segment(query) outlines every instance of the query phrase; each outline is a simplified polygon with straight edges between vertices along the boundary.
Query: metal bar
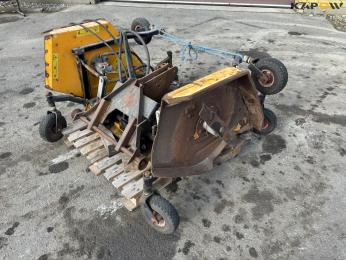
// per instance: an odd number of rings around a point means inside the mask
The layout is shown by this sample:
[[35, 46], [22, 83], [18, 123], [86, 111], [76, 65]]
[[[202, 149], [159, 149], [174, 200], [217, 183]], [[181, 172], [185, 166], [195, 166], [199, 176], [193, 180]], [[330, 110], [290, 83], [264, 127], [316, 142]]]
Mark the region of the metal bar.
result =
[[76, 54], [77, 62], [77, 66], [79, 74], [82, 87], [85, 100], [86, 99], [90, 99], [90, 90], [88, 78], [88, 74], [86, 69], [83, 65], [84, 62], [85, 64], [84, 58], [85, 60], [84, 53], [82, 53], [77, 55]]
[[124, 33], [123, 33], [125, 41], [124, 40], [125, 53], [128, 72], [130, 78], [135, 78], [134, 72], [133, 69], [133, 64], [132, 57], [129, 45], [126, 34]]
[[81, 64], [92, 74], [97, 77], [99, 77], [102, 75], [100, 74], [96, 71], [90, 66], [82, 60], [81, 59]]
[[107, 99], [109, 101], [115, 96], [121, 92], [123, 90], [132, 84], [134, 84], [136, 80], [134, 79], [128, 79], [127, 81], [117, 86], [117, 85], [113, 88], [112, 92], [111, 92], [104, 98]]
[[138, 88], [138, 98], [137, 123], [135, 134], [135, 145], [137, 150], [140, 151], [140, 139], [142, 130], [142, 126], [141, 125], [143, 121], [143, 105], [144, 101], [143, 96], [143, 87], [141, 86], [139, 87]]
[[98, 86], [97, 95], [98, 98], [102, 98], [104, 95], [106, 91], [107, 77], [105, 76], [100, 76], [99, 78], [99, 82]]
[[49, 99], [54, 102], [63, 102], [68, 101], [80, 104], [85, 104], [87, 101], [83, 98], [73, 96], [69, 95], [52, 95], [46, 98]]
[[115, 146], [115, 151], [120, 151], [120, 150], [122, 146], [126, 146], [131, 138], [136, 128], [135, 125], [137, 120], [135, 118], [131, 118], [125, 128], [121, 136], [118, 141], [116, 148]]
[[97, 106], [95, 113], [93, 113], [88, 124], [88, 129], [92, 129], [93, 126], [98, 126], [102, 121], [104, 115], [110, 104], [110, 102], [105, 99], [101, 99], [100, 103]]
[[[105, 45], [102, 41], [95, 43], [72, 49], [73, 54], [77, 54], [100, 48], [104, 46]], [[138, 32], [139, 35], [144, 37], [147, 36], [152, 36], [160, 34], [160, 30], [159, 29], [155, 29], [153, 30], [142, 32]], [[135, 37], [134, 35], [129, 32], [126, 33], [127, 39], [134, 39]], [[114, 39], [109, 39], [104, 41], [109, 45], [114, 44]], [[118, 42], [120, 38], [121, 37], [116, 37], [117, 42], [116, 44], [120, 43]]]
[[[113, 138], [109, 136], [101, 130], [96, 126], [92, 126], [91, 130], [92, 130], [98, 133], [102, 138], [107, 139], [111, 144], [112, 142], [115, 146], [117, 145], [117, 141], [113, 139]], [[126, 148], [125, 147], [121, 147], [121, 151], [130, 156], [133, 156], [133, 152]], [[86, 123], [87, 124], [89, 124], [89, 120], [88, 119], [84, 117], [80, 117], [80, 120]]]
[[155, 70], [151, 73], [137, 80], [138, 84], [143, 84], [149, 81], [158, 75], [165, 71], [169, 68], [169, 64], [164, 64], [162, 67]]

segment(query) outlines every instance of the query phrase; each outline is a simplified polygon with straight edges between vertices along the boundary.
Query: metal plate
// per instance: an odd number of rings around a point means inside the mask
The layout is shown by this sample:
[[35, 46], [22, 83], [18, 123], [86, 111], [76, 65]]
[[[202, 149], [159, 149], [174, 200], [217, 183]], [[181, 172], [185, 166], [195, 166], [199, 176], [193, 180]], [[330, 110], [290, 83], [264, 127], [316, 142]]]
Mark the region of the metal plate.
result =
[[[152, 171], [154, 176], [159, 177], [174, 177], [200, 174], [213, 168], [213, 160], [219, 155], [226, 145], [225, 138], [230, 139], [243, 129], [241, 127], [256, 126], [263, 123], [263, 115], [261, 106], [257, 96], [257, 92], [250, 79], [248, 70], [242, 71], [235, 68], [226, 68], [226, 69], [216, 72], [205, 77], [175, 91], [168, 93], [162, 100], [158, 129], [154, 142], [152, 152]], [[200, 114], [201, 109], [205, 105], [213, 109], [225, 124], [225, 131], [223, 138], [215, 136], [207, 132], [202, 126]]]

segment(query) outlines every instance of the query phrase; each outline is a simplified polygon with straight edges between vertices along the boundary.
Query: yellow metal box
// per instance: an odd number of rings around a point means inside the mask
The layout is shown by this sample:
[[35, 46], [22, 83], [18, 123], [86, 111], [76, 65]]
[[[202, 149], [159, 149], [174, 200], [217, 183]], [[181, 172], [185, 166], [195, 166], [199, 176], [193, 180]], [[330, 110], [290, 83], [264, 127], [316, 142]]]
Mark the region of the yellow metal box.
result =
[[[104, 40], [108, 40], [112, 37], [103, 27], [107, 28], [116, 38], [120, 33], [112, 24], [104, 20], [98, 20], [103, 26], [95, 22], [86, 22], [82, 24], [84, 26], [75, 25], [51, 30], [45, 33], [44, 43], [45, 51], [45, 85], [48, 89], [59, 92], [69, 94], [80, 97], [84, 97], [84, 95], [79, 73], [76, 62], [76, 58], [72, 51], [72, 49], [92, 44], [101, 42], [98, 37]], [[93, 58], [100, 54], [112, 51], [105, 45], [100, 48], [95, 49], [85, 52], [84, 56], [87, 64], [91, 67]], [[98, 77], [88, 72], [88, 82], [91, 98], [97, 96]], [[113, 82], [109, 82], [106, 87], [106, 92], [111, 91], [114, 86], [114, 81], [118, 79], [117, 73], [113, 73], [109, 77]], [[115, 56], [109, 56], [109, 62], [116, 70], [117, 66], [117, 60]], [[136, 56], [132, 54], [133, 66], [139, 66], [140, 62]], [[110, 45], [116, 53], [119, 48], [114, 43]], [[124, 63], [125, 55], [122, 55], [123, 65]], [[83, 27], [88, 28], [88, 30], [84, 29]]]

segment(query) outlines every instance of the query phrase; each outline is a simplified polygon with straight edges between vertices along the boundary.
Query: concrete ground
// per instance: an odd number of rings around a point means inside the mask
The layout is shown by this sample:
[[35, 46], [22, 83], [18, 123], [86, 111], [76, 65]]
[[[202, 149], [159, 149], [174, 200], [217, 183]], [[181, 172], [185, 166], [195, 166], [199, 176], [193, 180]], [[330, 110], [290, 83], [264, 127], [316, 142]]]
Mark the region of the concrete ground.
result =
[[[213, 10], [180, 8], [103, 5], [91, 6], [75, 6], [58, 13], [42, 14], [31, 14], [26, 17], [0, 16], [0, 55], [1, 59], [0, 80], [0, 141], [0, 259], [262, 259], [346, 259], [346, 254], [346, 187], [346, 144], [346, 85], [345, 34], [337, 31], [322, 17], [301, 16], [293, 13], [264, 10], [222, 8]], [[170, 33], [213, 47], [247, 51], [255, 55], [277, 57], [285, 63], [289, 72], [288, 87], [280, 94], [268, 97], [266, 105], [278, 115], [278, 126], [274, 133], [260, 139], [254, 138], [238, 157], [215, 167], [212, 171], [201, 176], [182, 180], [177, 189], [162, 193], [178, 208], [181, 218], [180, 227], [174, 235], [164, 236], [152, 231], [143, 221], [140, 211], [130, 212], [121, 207], [118, 196], [110, 184], [103, 178], [86, 171], [88, 165], [85, 158], [80, 157], [70, 160], [63, 171], [54, 174], [48, 170], [49, 161], [69, 150], [62, 141], [55, 144], [49, 144], [41, 140], [38, 134], [38, 122], [47, 109], [44, 96], [43, 39], [40, 33], [48, 29], [89, 18], [105, 17], [120, 26], [128, 26], [132, 19], [139, 16], [148, 17], [154, 24], [167, 26]], [[197, 61], [186, 60], [183, 64], [175, 57], [181, 80], [187, 82], [229, 65], [228, 61], [201, 54]], [[169, 48], [177, 55], [180, 48], [158, 39], [149, 44], [154, 62], [163, 57]], [[73, 105], [66, 103], [59, 106], [65, 115], [73, 109]]]

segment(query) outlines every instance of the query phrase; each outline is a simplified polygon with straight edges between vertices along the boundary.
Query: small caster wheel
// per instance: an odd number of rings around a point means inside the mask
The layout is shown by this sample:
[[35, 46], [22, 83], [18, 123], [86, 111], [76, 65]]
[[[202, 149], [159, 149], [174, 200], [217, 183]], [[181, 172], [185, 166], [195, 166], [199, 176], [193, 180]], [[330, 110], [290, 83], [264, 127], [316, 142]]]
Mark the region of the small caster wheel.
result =
[[157, 231], [163, 234], [172, 234], [176, 230], [178, 226], [180, 221], [178, 213], [174, 206], [167, 200], [161, 196], [155, 194], [150, 197], [147, 200], [141, 207], [143, 216], [148, 224]]
[[43, 117], [40, 123], [39, 128], [39, 133], [42, 139], [43, 139], [49, 142], [55, 142], [62, 138], [62, 129], [66, 128], [67, 124], [65, 118], [59, 113], [61, 112], [54, 113], [56, 112], [49, 112], [48, 114]]
[[277, 124], [277, 118], [274, 112], [269, 109], [265, 108], [263, 108], [264, 119], [262, 129], [260, 130], [256, 130], [255, 128], [254, 132], [261, 135], [266, 135], [270, 133], [276, 128]]
[[[140, 32], [149, 31], [150, 29], [150, 22], [145, 18], [135, 18], [132, 23], [131, 26], [131, 30], [136, 32]], [[143, 40], [145, 44], [149, 44], [151, 42], [152, 36], [148, 36], [146, 37], [142, 37]], [[137, 44], [142, 45], [142, 43], [139, 39], [135, 37], [134, 40], [135, 40]]]
[[288, 73], [286, 68], [284, 64], [280, 61], [276, 59], [272, 58], [263, 58], [265, 59], [260, 59], [253, 65], [257, 68], [262, 72], [263, 76], [257, 77], [256, 73], [252, 73], [252, 78], [255, 84], [258, 91], [265, 95], [271, 95], [276, 94], [283, 90], [287, 83], [288, 79]]

